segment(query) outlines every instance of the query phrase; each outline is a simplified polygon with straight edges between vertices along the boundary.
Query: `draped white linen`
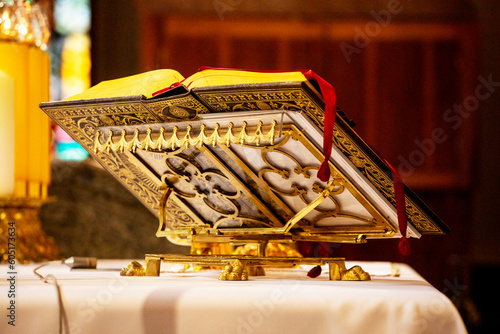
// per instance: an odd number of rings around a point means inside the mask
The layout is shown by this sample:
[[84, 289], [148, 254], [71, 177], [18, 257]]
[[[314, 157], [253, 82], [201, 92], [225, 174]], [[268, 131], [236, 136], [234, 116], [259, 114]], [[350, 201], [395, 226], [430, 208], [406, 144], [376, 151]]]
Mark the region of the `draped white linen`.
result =
[[[305, 275], [310, 267], [295, 269], [266, 269], [267, 277], [252, 277], [247, 281], [218, 281], [219, 270], [183, 273], [169, 272], [177, 267], [163, 264], [160, 277], [120, 277], [119, 270], [131, 261], [121, 260], [99, 260], [97, 269], [73, 269], [61, 264], [51, 264], [38, 270], [42, 276], [54, 275], [59, 285], [70, 333], [132, 333], [136, 334], [165, 333], [246, 333], [395, 333], [421, 334], [426, 333], [467, 333], [462, 319], [450, 299], [430, 285], [410, 267], [404, 264], [397, 264], [401, 277], [390, 276], [394, 264], [383, 262], [346, 263], [348, 267], [358, 263], [373, 276], [371, 282], [328, 281], [328, 269], [323, 267], [323, 274], [313, 280]], [[7, 265], [1, 265], [0, 298], [2, 318], [0, 325], [0, 333], [58, 333], [60, 317], [57, 289], [54, 284], [45, 283], [32, 272], [38, 264], [16, 265], [16, 328], [9, 325], [5, 316], [9, 301], [7, 294], [9, 287]]]

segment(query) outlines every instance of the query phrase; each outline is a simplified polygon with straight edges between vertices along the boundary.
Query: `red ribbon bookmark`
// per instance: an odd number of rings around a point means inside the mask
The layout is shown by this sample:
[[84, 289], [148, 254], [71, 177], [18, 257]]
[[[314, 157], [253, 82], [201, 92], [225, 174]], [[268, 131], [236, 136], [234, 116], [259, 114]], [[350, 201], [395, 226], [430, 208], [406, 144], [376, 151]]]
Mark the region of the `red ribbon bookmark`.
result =
[[324, 114], [325, 114], [324, 121], [323, 149], [324, 159], [320, 166], [318, 173], [318, 177], [321, 181], [326, 182], [330, 179], [330, 173], [329, 160], [331, 155], [333, 140], [333, 131], [335, 123], [336, 107], [336, 92], [332, 85], [311, 70], [301, 71], [307, 80], [315, 80], [319, 86], [325, 103]]
[[398, 224], [402, 237], [398, 245], [399, 250], [402, 255], [406, 256], [411, 253], [410, 244], [408, 239], [406, 235], [407, 233], [407, 225], [406, 208], [404, 187], [404, 183], [402, 178], [393, 166], [386, 161], [387, 164], [391, 170], [394, 188], [394, 192], [395, 198], [397, 215], [398, 219]]

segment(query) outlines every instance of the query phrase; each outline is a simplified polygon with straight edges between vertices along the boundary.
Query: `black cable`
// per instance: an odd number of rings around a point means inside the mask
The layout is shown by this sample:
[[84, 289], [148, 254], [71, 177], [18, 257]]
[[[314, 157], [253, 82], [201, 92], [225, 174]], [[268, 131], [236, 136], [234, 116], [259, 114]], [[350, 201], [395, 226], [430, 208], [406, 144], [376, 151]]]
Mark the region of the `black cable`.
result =
[[68, 334], [70, 333], [69, 329], [69, 325], [67, 315], [64, 306], [62, 296], [61, 288], [55, 276], [51, 274], [46, 275], [45, 277], [38, 273], [38, 270], [48, 265], [53, 264], [59, 264], [64, 263], [64, 259], [63, 261], [52, 261], [43, 263], [37, 267], [33, 270], [34, 274], [38, 276], [45, 283], [49, 284], [53, 283], [56, 288], [58, 301], [59, 311], [59, 333], [61, 334], [65, 333]]

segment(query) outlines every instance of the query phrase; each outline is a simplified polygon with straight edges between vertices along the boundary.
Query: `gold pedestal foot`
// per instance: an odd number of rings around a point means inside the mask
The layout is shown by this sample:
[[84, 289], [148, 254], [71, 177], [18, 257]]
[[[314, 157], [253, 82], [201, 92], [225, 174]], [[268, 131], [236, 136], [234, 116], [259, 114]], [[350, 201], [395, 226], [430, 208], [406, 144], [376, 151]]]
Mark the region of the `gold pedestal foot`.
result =
[[127, 267], [121, 269], [120, 274], [120, 276], [146, 276], [146, 268], [136, 261], [132, 261]]
[[339, 280], [356, 281], [360, 281], [371, 280], [369, 273], [364, 271], [360, 266], [354, 266], [350, 269], [346, 269], [344, 260], [340, 260], [338, 261], [328, 261], [329, 269], [330, 280]]
[[221, 273], [219, 277], [219, 280], [223, 280], [240, 281], [248, 280], [248, 273], [246, 269], [240, 260], [236, 260], [231, 264], [226, 265], [224, 269]]
[[369, 273], [364, 271], [360, 266], [353, 266], [353, 267], [349, 269], [342, 272], [341, 278], [342, 280], [357, 281], [364, 281], [371, 280]]

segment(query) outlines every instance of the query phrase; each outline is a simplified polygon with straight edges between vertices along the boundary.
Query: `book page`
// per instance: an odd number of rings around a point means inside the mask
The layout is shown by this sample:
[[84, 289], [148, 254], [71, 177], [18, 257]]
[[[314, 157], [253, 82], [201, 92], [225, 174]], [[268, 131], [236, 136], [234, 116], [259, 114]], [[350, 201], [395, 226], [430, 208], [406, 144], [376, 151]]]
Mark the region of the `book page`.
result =
[[106, 98], [128, 96], [142, 95], [147, 98], [151, 97], [153, 93], [170, 86], [175, 83], [180, 82], [185, 79], [181, 74], [174, 70], [168, 69], [160, 69], [113, 80], [104, 81], [81, 93], [66, 99], [67, 100], [93, 99], [100, 98]]
[[307, 80], [302, 73], [298, 71], [292, 72], [256, 72], [239, 70], [211, 69], [207, 69], [196, 73], [185, 79], [182, 83], [185, 86], [190, 89], [197, 87], [207, 87], [231, 85], [252, 84], [283, 82], [298, 82]]

